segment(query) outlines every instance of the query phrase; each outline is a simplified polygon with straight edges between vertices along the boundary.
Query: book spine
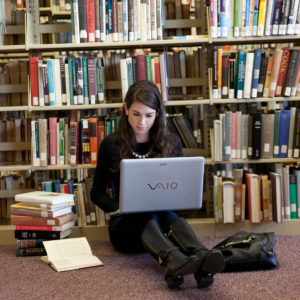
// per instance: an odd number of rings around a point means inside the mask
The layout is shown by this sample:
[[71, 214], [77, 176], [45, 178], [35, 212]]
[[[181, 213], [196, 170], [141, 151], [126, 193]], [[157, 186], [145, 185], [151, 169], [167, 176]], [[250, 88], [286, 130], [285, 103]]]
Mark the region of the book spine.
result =
[[57, 118], [55, 117], [50, 117], [49, 120], [49, 141], [50, 161], [50, 165], [56, 165], [57, 163]]
[[238, 61], [237, 81], [236, 98], [238, 99], [242, 99], [243, 95], [244, 85], [245, 72], [246, 58], [246, 52], [241, 52], [243, 51], [239, 52]]
[[75, 64], [74, 68], [73, 66], [73, 71], [75, 72], [76, 76], [75, 86], [76, 90], [77, 100], [80, 105], [84, 104], [84, 85], [83, 74], [83, 70], [82, 57], [80, 56], [81, 57], [76, 57], [74, 62]]
[[222, 98], [228, 98], [228, 86], [229, 82], [228, 82], [229, 64], [229, 55], [228, 57], [227, 55], [222, 57]]
[[274, 59], [274, 57], [273, 56], [269, 56], [268, 61], [266, 75], [264, 85], [263, 93], [263, 97], [268, 97], [269, 95], [270, 86], [272, 70]]
[[234, 20], [233, 25], [234, 23], [234, 29], [233, 27], [234, 32], [233, 33], [234, 37], [239, 37], [240, 33], [239, 34], [240, 23], [239, 25], [240, 19], [240, 0], [234, 0]]
[[283, 110], [281, 111], [280, 120], [280, 124], [279, 143], [279, 152], [278, 157], [281, 158], [287, 158], [288, 154], [288, 140], [289, 136], [287, 133], [289, 132], [290, 116], [290, 110]]
[[281, 10], [282, 6], [283, 0], [275, 0], [274, 10], [273, 17], [272, 34], [273, 35], [278, 35], [279, 31], [279, 26]]
[[96, 58], [89, 58], [87, 63], [88, 73], [88, 84], [89, 96], [90, 104], [96, 104], [97, 98], [97, 93], [96, 68]]
[[22, 240], [18, 239], [16, 245], [18, 249], [35, 248], [43, 248], [43, 241], [45, 240], [39, 239], [34, 239]]
[[288, 70], [291, 52], [292, 51], [288, 48], [283, 48], [282, 51], [283, 51], [281, 59], [279, 71], [276, 88], [275, 96], [277, 97], [281, 97], [283, 92], [283, 89], [287, 74]]
[[257, 98], [258, 84], [259, 76], [260, 72], [261, 54], [262, 53], [261, 49], [256, 49], [254, 52], [254, 57], [253, 72], [252, 81], [251, 94], [251, 98]]
[[25, 230], [34, 231], [62, 231], [61, 228], [62, 230], [61, 226], [42, 225], [14, 225], [16, 226], [16, 230], [21, 230], [21, 231]]
[[230, 58], [229, 61], [229, 97], [227, 98], [232, 99], [234, 99], [235, 89], [235, 75], [236, 63], [236, 59], [234, 58]]
[[65, 67], [65, 58], [63, 57], [59, 59], [60, 67], [60, 71], [61, 77], [60, 75], [61, 81], [61, 92], [62, 104], [65, 105], [67, 104], [67, 97], [66, 84]]
[[47, 255], [45, 248], [33, 248], [21, 249], [17, 248], [16, 251], [16, 255], [17, 257], [34, 256], [40, 256]]
[[254, 53], [250, 52], [248, 52], [246, 56], [245, 72], [244, 87], [243, 94], [243, 98], [249, 99], [251, 94], [251, 87], [252, 81], [253, 67], [254, 57]]
[[270, 36], [272, 31], [272, 23], [273, 15], [275, 4], [275, 0], [268, 0], [267, 7], [266, 15], [265, 28], [265, 36]]
[[80, 121], [81, 125], [81, 146], [82, 148], [81, 153], [82, 157], [81, 158], [82, 164], [89, 164], [90, 162], [90, 149], [89, 130], [89, 123], [88, 119], [83, 119]]
[[[96, 40], [96, 35], [95, 16], [95, 0], [90, 0], [86, 0], [86, 11], [87, 37], [88, 42], [95, 42]], [[99, 0], [96, 0], [97, 1]]]
[[86, 8], [86, 1], [88, 0], [77, 0], [78, 2], [78, 15], [79, 27], [79, 31], [80, 43], [86, 43], [88, 40], [87, 27]]
[[280, 69], [280, 65], [282, 57], [283, 50], [281, 49], [276, 49], [275, 51], [273, 64], [272, 69], [271, 77], [270, 78], [270, 82], [269, 97], [273, 98], [275, 96], [277, 83]]
[[253, 25], [252, 34], [253, 36], [257, 36], [258, 19], [259, 11], [259, 0], [254, 0], [254, 8]]
[[[74, 0], [72, 0], [72, 10], [73, 14], [72, 15], [73, 17], [72, 22], [73, 20], [72, 24], [75, 24], [71, 27], [74, 27], [74, 40], [77, 44], [81, 42], [81, 27], [80, 29], [81, 24], [79, 18], [79, 4], [78, 0]], [[86, 1], [84, 0], [79, 0], [80, 1]]]
[[217, 99], [219, 98], [218, 91], [218, 50], [219, 49], [215, 48], [213, 50], [213, 64], [212, 81], [213, 95], [213, 99]]
[[261, 146], [262, 122], [262, 118], [261, 113], [254, 113], [252, 117], [253, 126], [252, 139], [252, 145], [253, 151], [252, 158], [255, 159], [260, 159], [261, 157]]
[[291, 94], [292, 89], [294, 80], [299, 62], [299, 55], [300, 51], [296, 49], [293, 49], [292, 51], [290, 60], [288, 70], [284, 87], [284, 90], [283, 95], [286, 96], [290, 96]]
[[82, 61], [83, 77], [83, 92], [84, 102], [86, 105], [89, 104], [89, 89], [88, 78], [89, 80], [88, 73], [88, 62], [87, 64], [88, 59], [86, 57], [82, 57]]
[[37, 62], [38, 74], [38, 82], [39, 100], [39, 106], [44, 106], [45, 104], [44, 90], [43, 83], [43, 62], [40, 58]]
[[[106, 5], [105, 0], [100, 0], [99, 7], [100, 28], [100, 40], [101, 42], [105, 42], [106, 40]], [[108, 15], [107, 18], [108, 20]]]
[[259, 8], [258, 23], [257, 36], [263, 36], [264, 34], [265, 21], [266, 9], [266, 1], [268, 0], [260, 0], [259, 4]]
[[49, 59], [47, 62], [47, 72], [48, 76], [49, 94], [49, 105], [51, 106], [55, 106], [56, 104], [55, 84], [54, 77], [54, 61], [53, 59]]

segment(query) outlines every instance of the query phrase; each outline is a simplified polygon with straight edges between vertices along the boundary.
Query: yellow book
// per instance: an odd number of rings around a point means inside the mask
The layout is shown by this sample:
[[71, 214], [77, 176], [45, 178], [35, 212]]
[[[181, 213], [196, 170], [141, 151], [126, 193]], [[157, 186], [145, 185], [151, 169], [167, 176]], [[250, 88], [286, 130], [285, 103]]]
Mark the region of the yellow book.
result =
[[221, 98], [222, 84], [222, 54], [223, 50], [222, 49], [218, 49], [218, 96], [219, 100]]
[[259, 5], [258, 23], [257, 36], [264, 36], [264, 27], [265, 23], [266, 7], [266, 0], [260, 0]]

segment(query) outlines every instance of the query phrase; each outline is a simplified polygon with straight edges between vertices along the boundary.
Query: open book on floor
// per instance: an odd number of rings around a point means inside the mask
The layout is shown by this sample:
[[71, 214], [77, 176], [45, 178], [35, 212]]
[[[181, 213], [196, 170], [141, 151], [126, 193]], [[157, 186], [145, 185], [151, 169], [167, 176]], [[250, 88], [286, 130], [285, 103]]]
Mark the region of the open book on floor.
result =
[[47, 253], [47, 256], [43, 256], [41, 259], [48, 264], [54, 269], [58, 272], [86, 268], [99, 266], [103, 266], [103, 264], [97, 257], [93, 255], [89, 244], [85, 236], [80, 238], [71, 238], [63, 240], [59, 240], [45, 241], [43, 243]]

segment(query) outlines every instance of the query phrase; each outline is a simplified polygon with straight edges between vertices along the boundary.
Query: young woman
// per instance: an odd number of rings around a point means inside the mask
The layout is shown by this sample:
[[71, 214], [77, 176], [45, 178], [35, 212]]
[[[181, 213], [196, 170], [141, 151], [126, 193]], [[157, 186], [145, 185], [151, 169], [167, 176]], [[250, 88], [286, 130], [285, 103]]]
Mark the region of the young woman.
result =
[[[180, 140], [174, 135], [168, 132], [166, 122], [164, 106], [160, 93], [155, 84], [150, 81], [138, 81], [131, 86], [126, 95], [118, 132], [107, 136], [102, 142], [99, 150], [97, 166], [95, 171], [94, 182], [91, 194], [92, 201], [111, 216], [109, 226], [109, 234], [111, 242], [118, 251], [129, 253], [139, 252], [147, 250], [161, 265], [165, 266], [165, 278], [169, 288], [175, 288], [183, 283], [183, 276], [194, 273], [199, 288], [206, 287], [213, 283], [213, 274], [223, 271], [224, 265], [224, 259], [220, 251], [212, 250], [207, 250], [198, 240], [195, 234], [187, 222], [172, 211], [119, 215], [118, 207], [120, 175], [119, 170], [121, 159], [126, 158], [138, 159], [144, 158], [182, 156], [182, 148]], [[107, 193], [108, 187], [112, 188], [112, 198]]]

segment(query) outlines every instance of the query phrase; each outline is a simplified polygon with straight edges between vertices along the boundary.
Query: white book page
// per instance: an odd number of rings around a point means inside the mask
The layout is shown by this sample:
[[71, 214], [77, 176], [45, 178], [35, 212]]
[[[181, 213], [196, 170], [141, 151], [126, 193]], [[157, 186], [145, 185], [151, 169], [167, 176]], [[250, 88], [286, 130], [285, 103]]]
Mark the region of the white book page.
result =
[[46, 241], [44, 242], [43, 243], [47, 252], [48, 260], [52, 262], [58, 259], [66, 259], [74, 256], [78, 257], [79, 256], [85, 256], [89, 255], [92, 256], [92, 252], [88, 242], [86, 238], [84, 237], [80, 237], [82, 238], [72, 238], [61, 240]]

